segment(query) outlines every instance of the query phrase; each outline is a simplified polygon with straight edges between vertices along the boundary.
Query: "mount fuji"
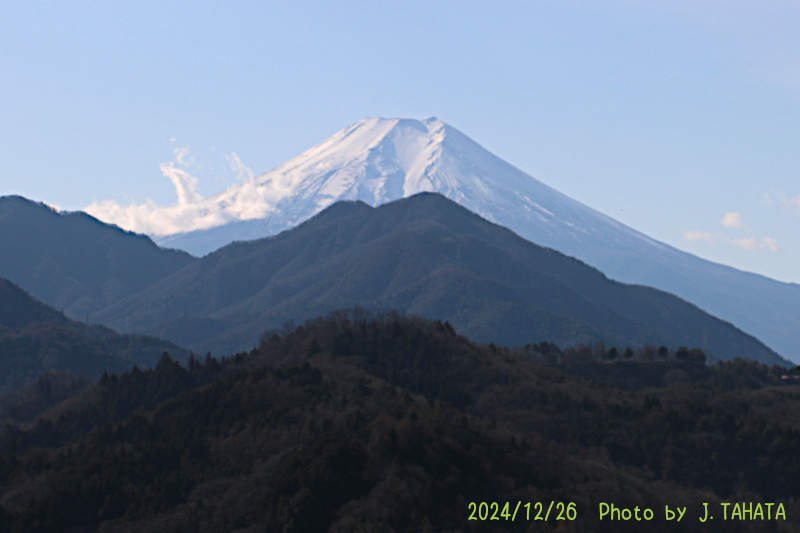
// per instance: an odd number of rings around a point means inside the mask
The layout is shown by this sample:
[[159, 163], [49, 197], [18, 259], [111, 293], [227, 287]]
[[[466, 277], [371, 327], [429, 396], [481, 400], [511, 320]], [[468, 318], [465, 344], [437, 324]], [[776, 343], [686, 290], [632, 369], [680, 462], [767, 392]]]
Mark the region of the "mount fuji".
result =
[[629, 248], [636, 248], [644, 242], [659, 248], [663, 245], [579, 203], [540, 182], [492, 154], [450, 125], [432, 117], [425, 120], [367, 118], [340, 131], [321, 143], [263, 175], [231, 187], [202, 201], [210, 211], [247, 213], [248, 218], [212, 228], [156, 238], [159, 245], [185, 250], [196, 255], [205, 255], [231, 242], [261, 238], [295, 226], [339, 200], [360, 200], [374, 207], [422, 192], [438, 192], [490, 221], [509, 227], [522, 236], [539, 244], [558, 249], [566, 248], [571, 256], [597, 238]]
[[786, 358], [800, 361], [800, 287], [704, 260], [653, 239], [553, 189], [496, 156], [453, 127], [433, 117], [424, 120], [367, 118], [354, 124], [272, 170], [203, 200], [209, 210], [246, 212], [248, 218], [209, 229], [161, 237], [157, 244], [204, 255], [232, 242], [262, 238], [296, 226], [339, 200], [358, 200], [376, 206], [421, 192], [436, 192], [535, 243], [575, 257], [603, 271], [609, 277], [623, 282], [647, 285], [671, 292], [753, 335]]

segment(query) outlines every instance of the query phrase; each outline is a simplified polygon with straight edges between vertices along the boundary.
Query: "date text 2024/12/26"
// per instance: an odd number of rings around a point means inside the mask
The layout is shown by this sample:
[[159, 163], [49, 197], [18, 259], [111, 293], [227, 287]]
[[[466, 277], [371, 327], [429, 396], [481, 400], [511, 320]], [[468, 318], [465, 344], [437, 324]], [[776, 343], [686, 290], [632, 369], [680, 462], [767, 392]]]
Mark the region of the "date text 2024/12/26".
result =
[[470, 502], [469, 507], [470, 514], [467, 520], [478, 520], [482, 521], [491, 520], [548, 520], [551, 516], [555, 520], [575, 520], [577, 516], [577, 507], [575, 503], [568, 503], [551, 501], [549, 504], [540, 502], [533, 503], [529, 502], [524, 504], [519, 501], [515, 503], [507, 502], [503, 504], [496, 502]]

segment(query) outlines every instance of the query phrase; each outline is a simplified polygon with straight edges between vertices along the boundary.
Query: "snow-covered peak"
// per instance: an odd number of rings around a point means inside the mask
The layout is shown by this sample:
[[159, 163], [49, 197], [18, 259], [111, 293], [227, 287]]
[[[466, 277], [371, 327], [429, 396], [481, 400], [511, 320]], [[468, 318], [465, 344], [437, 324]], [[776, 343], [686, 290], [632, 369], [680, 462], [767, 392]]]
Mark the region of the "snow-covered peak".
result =
[[404, 119], [365, 118], [340, 131], [292, 159], [261, 175], [237, 184], [218, 194], [202, 200], [206, 212], [228, 213], [219, 227], [159, 239], [158, 243], [202, 254], [207, 253], [234, 240], [246, 240], [270, 235], [299, 224], [335, 202], [342, 200], [359, 200], [374, 206], [423, 192], [438, 192], [490, 220], [508, 227], [530, 240], [574, 254], [588, 241], [609, 240], [628, 246], [644, 241], [658, 246], [662, 245], [567, 197], [499, 158], [453, 127], [434, 117], [422, 120]]
[[249, 218], [259, 218], [268, 214], [278, 214], [283, 200], [301, 198], [321, 209], [340, 199], [359, 199], [374, 205], [401, 197], [404, 189], [405, 175], [416, 176], [424, 171], [431, 154], [424, 154], [425, 147], [432, 148], [434, 138], [425, 122], [415, 120], [366, 118], [340, 131], [294, 158], [250, 181], [236, 185], [206, 200], [210, 203], [236, 204], [251, 203], [261, 206], [263, 213]]
[[444, 137], [444, 124], [435, 119], [425, 120], [367, 118], [352, 125], [267, 173], [254, 179], [260, 186], [274, 189], [279, 195], [316, 197], [315, 204], [322, 208], [340, 199], [362, 200], [372, 205], [376, 205], [418, 192], [434, 190], [423, 176], [439, 155]]

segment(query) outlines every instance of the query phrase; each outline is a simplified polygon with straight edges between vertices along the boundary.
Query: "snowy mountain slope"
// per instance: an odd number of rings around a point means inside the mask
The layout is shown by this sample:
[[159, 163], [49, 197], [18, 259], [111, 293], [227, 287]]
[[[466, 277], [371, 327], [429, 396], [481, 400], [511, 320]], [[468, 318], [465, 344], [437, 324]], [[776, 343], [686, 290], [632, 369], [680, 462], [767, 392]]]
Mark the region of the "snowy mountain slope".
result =
[[619, 281], [650, 285], [675, 294], [754, 335], [784, 356], [800, 361], [800, 285], [784, 283], [703, 260], [659, 242], [556, 191], [495, 156], [456, 129], [433, 117], [425, 120], [367, 118], [356, 123], [269, 172], [203, 200], [210, 206], [247, 205], [250, 218], [214, 228], [164, 237], [156, 241], [163, 246], [180, 248], [201, 256], [233, 241], [260, 238], [298, 225], [337, 200], [360, 200], [374, 206], [425, 191], [438, 192], [486, 218], [509, 228], [528, 240], [579, 258]]
[[232, 241], [259, 238], [298, 225], [337, 200], [360, 200], [375, 206], [420, 192], [438, 192], [490, 220], [505, 225], [514, 220], [524, 219], [537, 227], [537, 243], [557, 248], [566, 244], [579, 245], [589, 236], [596, 238], [611, 234], [611, 241], [633, 247], [644, 241], [657, 247], [659, 243], [575, 201], [538, 181], [492, 154], [454, 128], [434, 118], [424, 120], [368, 118], [350, 126], [293, 159], [251, 181], [238, 184], [203, 201], [217, 206], [247, 205], [249, 219], [214, 228], [159, 238], [157, 242], [164, 246], [180, 248], [199, 255], [204, 255]]

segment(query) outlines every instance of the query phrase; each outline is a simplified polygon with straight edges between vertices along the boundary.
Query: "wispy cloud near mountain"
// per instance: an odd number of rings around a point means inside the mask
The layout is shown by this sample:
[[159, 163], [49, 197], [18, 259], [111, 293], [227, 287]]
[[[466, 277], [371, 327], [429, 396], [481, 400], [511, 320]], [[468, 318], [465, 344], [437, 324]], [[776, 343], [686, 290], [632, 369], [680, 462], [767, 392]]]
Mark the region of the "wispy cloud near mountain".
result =
[[254, 179], [254, 172], [243, 163], [236, 153], [232, 153], [226, 157], [231, 168], [247, 193], [237, 197], [235, 202], [224, 203], [210, 202], [197, 192], [198, 178], [191, 173], [192, 163], [187, 147], [174, 148], [174, 160], [160, 165], [161, 172], [174, 186], [177, 199], [173, 205], [166, 206], [157, 204], [149, 198], [145, 203], [122, 205], [113, 200], [94, 201], [83, 210], [105, 222], [113, 224], [130, 231], [158, 236], [212, 228], [233, 221], [264, 217], [269, 214], [272, 204], [268, 192], [247, 184]]
[[[719, 233], [712, 233], [692, 230], [683, 232], [685, 240], [691, 243], [702, 243], [707, 245], [720, 242], [734, 245], [740, 249], [752, 251], [763, 250], [771, 252], [780, 252], [781, 250], [777, 240], [773, 238], [765, 236], [759, 237], [752, 236], [744, 237], [733, 237]], [[726, 212], [719, 223], [726, 228], [736, 230], [752, 233], [752, 232], [743, 221], [741, 214], [738, 212]]]
[[742, 227], [742, 221], [740, 213], [736, 212], [727, 212], [721, 221], [722, 225], [729, 228], [737, 228]]
[[756, 250], [763, 249], [768, 250], [771, 252], [779, 252], [780, 248], [776, 240], [769, 237], [762, 237], [760, 240], [753, 237], [748, 238], [743, 238], [730, 240], [736, 245], [746, 250]]

